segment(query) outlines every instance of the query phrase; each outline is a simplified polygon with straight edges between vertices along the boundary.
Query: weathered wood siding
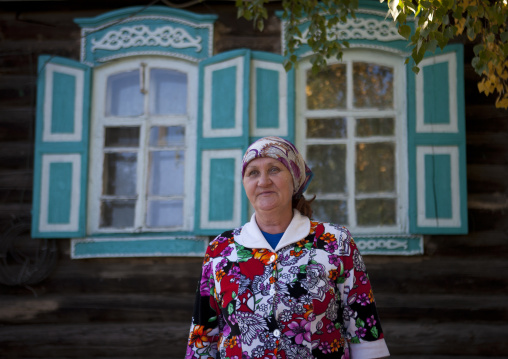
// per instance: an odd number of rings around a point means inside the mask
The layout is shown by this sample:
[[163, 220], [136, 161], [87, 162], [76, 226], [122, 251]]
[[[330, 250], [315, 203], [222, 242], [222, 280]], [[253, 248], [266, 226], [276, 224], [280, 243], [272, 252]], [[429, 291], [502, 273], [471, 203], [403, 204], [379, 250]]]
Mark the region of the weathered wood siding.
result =
[[[460, 236], [426, 236], [424, 256], [410, 257], [367, 257], [366, 261], [372, 280], [388, 344], [394, 358], [494, 358], [508, 357], [508, 175], [508, 111], [494, 109], [494, 100], [476, 92], [477, 77], [470, 65], [472, 45], [466, 45], [466, 112], [469, 209], [469, 234]], [[41, 283], [28, 288], [0, 285], [0, 358], [183, 358], [190, 321], [201, 258], [131, 258], [70, 260], [68, 240], [58, 240], [59, 258], [53, 274]], [[0, 236], [14, 218], [30, 216], [31, 200], [36, 66], [37, 56], [46, 53], [79, 59], [79, 29], [71, 19], [100, 14], [113, 9], [136, 4], [132, 1], [100, 2], [61, 1], [19, 2], [1, 2], [0, 9], [0, 221]], [[188, 9], [198, 12], [219, 14], [215, 36], [215, 50], [219, 52], [242, 47], [274, 52], [280, 52], [280, 32], [278, 18], [271, 16], [263, 33], [254, 32], [251, 24], [237, 19], [233, 3], [207, 2]]]

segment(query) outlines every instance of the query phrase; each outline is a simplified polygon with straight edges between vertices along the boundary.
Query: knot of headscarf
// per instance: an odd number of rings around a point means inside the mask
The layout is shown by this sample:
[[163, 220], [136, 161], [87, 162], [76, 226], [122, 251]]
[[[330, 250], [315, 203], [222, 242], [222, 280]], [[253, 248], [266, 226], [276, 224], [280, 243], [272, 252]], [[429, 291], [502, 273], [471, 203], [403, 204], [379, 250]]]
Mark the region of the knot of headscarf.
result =
[[292, 176], [293, 180], [293, 197], [298, 198], [303, 194], [314, 175], [295, 146], [290, 142], [279, 137], [269, 136], [260, 139], [251, 144], [244, 155], [242, 165], [242, 179], [246, 168], [249, 162], [257, 158], [263, 158], [268, 157], [273, 158], [281, 162], [288, 169]]

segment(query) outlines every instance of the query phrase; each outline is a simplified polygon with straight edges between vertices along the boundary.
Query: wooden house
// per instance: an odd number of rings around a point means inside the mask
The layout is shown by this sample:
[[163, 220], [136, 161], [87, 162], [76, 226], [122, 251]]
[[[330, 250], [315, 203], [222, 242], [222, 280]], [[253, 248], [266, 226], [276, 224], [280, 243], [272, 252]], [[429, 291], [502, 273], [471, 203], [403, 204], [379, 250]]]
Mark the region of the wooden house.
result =
[[372, 281], [387, 343], [393, 358], [508, 358], [508, 112], [494, 107], [494, 99], [477, 93], [478, 78], [471, 65], [473, 43], [459, 38], [442, 51], [426, 56], [418, 76], [404, 65], [408, 46], [386, 15], [386, 4], [361, 0], [356, 22], [334, 28], [334, 34], [351, 42], [342, 62], [331, 61], [327, 69], [313, 74], [306, 44], [298, 50], [299, 64], [288, 73], [283, 69], [284, 23], [280, 15], [281, 2], [271, 2], [264, 32], [254, 31], [252, 23], [237, 18], [233, 1], [50, 1], [0, 1], [0, 358], [183, 358], [202, 258], [209, 239], [223, 230], [238, 227], [249, 218], [250, 209], [240, 181], [241, 158], [250, 141], [270, 134], [294, 140], [316, 174], [308, 193], [317, 195], [314, 208], [319, 218], [347, 225], [362, 251]]

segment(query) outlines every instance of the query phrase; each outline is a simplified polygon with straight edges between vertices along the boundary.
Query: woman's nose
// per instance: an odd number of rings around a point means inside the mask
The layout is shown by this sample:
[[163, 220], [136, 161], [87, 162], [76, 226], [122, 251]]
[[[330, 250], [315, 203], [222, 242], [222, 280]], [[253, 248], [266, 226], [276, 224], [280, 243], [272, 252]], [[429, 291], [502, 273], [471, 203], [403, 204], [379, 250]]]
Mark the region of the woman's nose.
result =
[[266, 186], [270, 184], [271, 182], [271, 180], [268, 174], [269, 173], [261, 173], [258, 184], [260, 186]]

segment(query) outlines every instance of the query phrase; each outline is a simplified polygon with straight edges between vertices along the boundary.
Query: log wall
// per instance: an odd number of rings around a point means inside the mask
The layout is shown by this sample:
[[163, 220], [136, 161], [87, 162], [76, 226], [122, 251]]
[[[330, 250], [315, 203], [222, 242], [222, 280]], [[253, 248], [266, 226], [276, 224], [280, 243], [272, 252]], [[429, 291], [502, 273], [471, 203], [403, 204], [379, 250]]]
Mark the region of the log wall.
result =
[[[372, 256], [366, 257], [388, 345], [394, 358], [428, 358], [449, 359], [458, 357], [471, 359], [508, 357], [508, 180], [508, 111], [494, 109], [494, 100], [476, 92], [477, 76], [470, 65], [472, 45], [466, 43], [465, 54], [467, 157], [469, 234], [458, 236], [425, 236], [425, 255], [412, 257]], [[0, 358], [183, 358], [201, 258], [129, 258], [70, 260], [68, 240], [57, 240], [58, 259], [51, 275], [43, 282], [27, 287], [0, 285]], [[72, 18], [93, 16], [118, 8], [146, 3], [131, 1], [76, 1], [0, 2], [0, 235], [3, 241], [7, 229], [21, 218], [29, 218], [31, 205], [36, 64], [38, 55], [46, 53], [79, 59], [79, 28], [72, 22]], [[243, 47], [272, 52], [280, 52], [279, 22], [272, 13], [263, 33], [254, 32], [250, 23], [237, 20], [233, 3], [208, 2], [190, 7], [190, 11], [219, 14], [215, 36], [215, 48], [217, 52]]]

